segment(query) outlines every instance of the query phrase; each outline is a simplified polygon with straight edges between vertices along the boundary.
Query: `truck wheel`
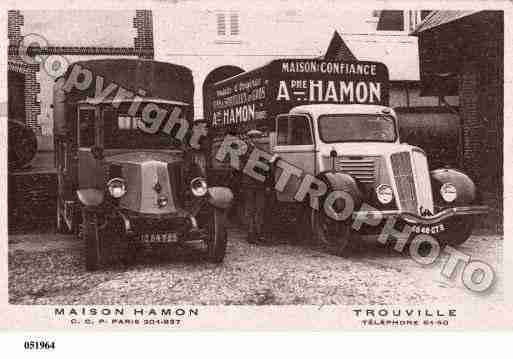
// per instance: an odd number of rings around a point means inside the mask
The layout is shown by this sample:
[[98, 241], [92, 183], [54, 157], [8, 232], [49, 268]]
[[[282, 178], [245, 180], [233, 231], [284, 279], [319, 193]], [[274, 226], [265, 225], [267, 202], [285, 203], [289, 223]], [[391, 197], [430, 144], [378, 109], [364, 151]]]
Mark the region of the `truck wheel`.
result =
[[218, 208], [214, 208], [209, 223], [209, 230], [207, 246], [207, 257], [210, 262], [217, 263], [221, 263], [223, 260], [225, 255], [227, 244], [226, 216], [226, 211]]
[[132, 255], [131, 250], [132, 246], [130, 242], [134, 239], [126, 235], [124, 232], [123, 224], [119, 217], [112, 217], [107, 219], [107, 225], [102, 229], [101, 234], [102, 239], [101, 241], [103, 249], [101, 251], [105, 263], [107, 257], [109, 262], [110, 263], [128, 265], [133, 261], [131, 259]]
[[349, 223], [341, 221], [337, 221], [330, 218], [320, 211], [312, 210], [311, 222], [312, 226], [312, 234], [315, 240], [322, 245], [327, 247], [329, 251], [338, 256], [342, 256], [347, 254], [356, 241], [356, 234]]
[[441, 233], [437, 238], [441, 246], [449, 245], [455, 247], [460, 245], [467, 241], [470, 236], [471, 236], [474, 225], [473, 219], [463, 218], [455, 218], [448, 223], [450, 230], [446, 232]]
[[86, 251], [86, 270], [90, 271], [98, 270], [101, 256], [99, 232], [98, 227], [97, 218], [97, 214], [93, 210], [82, 208], [82, 223], [80, 226], [80, 237], [83, 241], [85, 245]]

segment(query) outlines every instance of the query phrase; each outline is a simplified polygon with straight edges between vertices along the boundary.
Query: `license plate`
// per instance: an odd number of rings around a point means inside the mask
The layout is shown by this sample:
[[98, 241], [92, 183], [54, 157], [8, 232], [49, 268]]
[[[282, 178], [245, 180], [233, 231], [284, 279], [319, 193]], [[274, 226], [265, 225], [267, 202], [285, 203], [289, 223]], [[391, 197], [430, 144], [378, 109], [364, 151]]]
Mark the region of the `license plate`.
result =
[[429, 226], [417, 225], [412, 226], [412, 231], [413, 233], [422, 234], [437, 234], [445, 231], [446, 229], [445, 225], [441, 223], [440, 224], [434, 225]]
[[176, 233], [144, 233], [146, 234], [141, 234], [140, 237], [141, 242], [150, 243], [168, 243], [175, 242], [179, 239], [178, 238]]

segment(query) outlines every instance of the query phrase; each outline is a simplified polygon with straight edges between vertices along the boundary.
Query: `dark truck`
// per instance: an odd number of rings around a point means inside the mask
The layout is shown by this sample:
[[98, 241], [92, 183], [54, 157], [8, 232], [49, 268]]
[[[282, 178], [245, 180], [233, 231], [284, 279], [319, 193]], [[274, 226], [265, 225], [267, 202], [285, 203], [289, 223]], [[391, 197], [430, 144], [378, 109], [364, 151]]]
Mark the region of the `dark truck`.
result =
[[[232, 193], [228, 188], [207, 186], [205, 167], [196, 159], [195, 150], [176, 138], [176, 124], [192, 128], [193, 81], [191, 71], [185, 67], [156, 61], [133, 59], [106, 59], [72, 63], [64, 76], [56, 80], [54, 91], [55, 158], [58, 180], [57, 229], [62, 232], [78, 232], [86, 247], [86, 269], [91, 270], [115, 260], [130, 261], [144, 243], [177, 245], [193, 241], [204, 244], [208, 260], [221, 262], [225, 254], [227, 238], [225, 223], [225, 213], [232, 200]], [[145, 121], [145, 110], [165, 114], [160, 122]]]
[[[277, 208], [286, 204], [298, 206], [295, 222], [300, 230], [342, 252], [346, 246], [357, 239], [353, 224], [356, 219], [363, 223], [362, 230], [370, 233], [372, 227], [382, 227], [386, 219], [391, 218], [410, 225], [412, 232], [432, 235], [442, 242], [455, 245], [463, 243], [470, 235], [473, 222], [472, 217], [487, 212], [486, 207], [475, 205], [476, 189], [471, 179], [460, 170], [445, 168], [430, 170], [425, 152], [420, 148], [400, 142], [396, 113], [388, 106], [389, 98], [388, 71], [384, 64], [373, 62], [341, 62], [316, 59], [279, 59], [255, 70], [246, 72], [213, 84], [204, 95], [207, 110], [205, 116], [211, 126], [212, 144], [212, 157], [211, 166], [219, 181], [226, 183], [230, 181], [238, 194], [236, 204], [243, 216], [248, 218], [248, 238], [265, 231], [266, 222], [258, 214], [258, 198], [265, 198], [265, 190], [273, 192], [262, 210], [266, 213], [278, 213]], [[245, 185], [251, 182], [234, 170], [228, 161], [217, 161], [215, 155], [228, 134], [238, 136], [272, 155], [267, 157], [270, 169], [265, 173], [272, 179], [259, 187]], [[326, 187], [324, 192], [309, 191], [302, 199], [311, 204], [307, 206], [298, 202], [298, 189], [308, 175], [316, 176], [318, 187]], [[341, 213], [351, 204], [351, 214], [343, 219], [325, 212], [327, 198], [333, 191], [343, 191], [351, 197], [330, 203], [332, 212]], [[284, 188], [278, 182], [286, 163], [300, 169], [303, 175], [290, 177]], [[312, 201], [314, 193], [320, 202]], [[246, 195], [256, 189], [259, 193]]]

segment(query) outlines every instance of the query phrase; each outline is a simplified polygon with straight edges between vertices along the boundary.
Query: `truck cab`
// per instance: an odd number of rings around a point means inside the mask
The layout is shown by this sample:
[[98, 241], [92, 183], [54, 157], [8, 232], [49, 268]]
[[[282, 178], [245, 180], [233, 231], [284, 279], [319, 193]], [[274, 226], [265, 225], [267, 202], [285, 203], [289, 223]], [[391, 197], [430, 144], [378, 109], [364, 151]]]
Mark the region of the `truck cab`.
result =
[[[399, 147], [405, 147], [400, 142], [396, 116], [394, 110], [388, 107], [373, 105], [344, 105], [319, 104], [294, 107], [289, 113], [277, 116], [275, 121], [276, 141], [273, 147], [273, 152], [280, 153], [283, 158], [290, 158], [291, 162], [296, 162], [314, 174], [333, 169], [342, 168], [343, 160], [337, 158], [334, 164], [330, 159], [330, 155], [333, 151], [341, 155], [358, 155], [364, 157], [360, 160], [363, 165], [367, 156], [372, 157]], [[358, 179], [366, 183], [374, 178], [357, 170]], [[372, 147], [360, 146], [363, 142], [373, 143]]]
[[[417, 166], [427, 168], [424, 150], [400, 142], [397, 120], [394, 110], [386, 106], [372, 105], [344, 105], [319, 104], [294, 107], [289, 114], [276, 116], [276, 141], [272, 151], [282, 158], [312, 174], [317, 175], [327, 171], [347, 173], [352, 176], [365, 191], [375, 191], [382, 183], [395, 191], [395, 198], [399, 198], [396, 186], [391, 186], [392, 181], [387, 173], [391, 173], [391, 155], [395, 153], [415, 151], [419, 162]], [[429, 193], [419, 205], [433, 213], [433, 202], [432, 197]], [[367, 201], [376, 202], [369, 195]], [[280, 200], [285, 199], [287, 195], [281, 195]], [[407, 208], [415, 212], [416, 208]]]
[[[324, 104], [296, 106], [286, 114], [276, 116], [272, 147], [272, 152], [282, 160], [329, 182], [331, 178], [339, 177], [339, 190], [354, 186], [353, 196], [358, 196], [359, 209], [353, 213], [352, 220], [359, 216], [364, 224], [373, 225], [375, 218], [395, 217], [412, 226], [413, 233], [436, 235], [444, 239], [444, 243], [461, 244], [470, 236], [472, 224], [468, 216], [487, 212], [484, 206], [472, 206], [476, 196], [476, 190], [472, 181], [459, 170], [445, 168], [430, 172], [426, 152], [419, 147], [400, 142], [397, 117], [393, 109], [388, 106], [352, 104], [346, 105]], [[276, 193], [278, 202], [292, 202], [296, 201], [297, 186], [287, 186], [284, 191]], [[328, 240], [326, 230], [315, 229], [316, 234], [326, 240], [333, 242], [336, 238]], [[324, 221], [312, 211], [314, 218], [311, 222], [318, 226]], [[452, 207], [458, 203], [463, 207]], [[450, 229], [451, 235], [445, 234]]]

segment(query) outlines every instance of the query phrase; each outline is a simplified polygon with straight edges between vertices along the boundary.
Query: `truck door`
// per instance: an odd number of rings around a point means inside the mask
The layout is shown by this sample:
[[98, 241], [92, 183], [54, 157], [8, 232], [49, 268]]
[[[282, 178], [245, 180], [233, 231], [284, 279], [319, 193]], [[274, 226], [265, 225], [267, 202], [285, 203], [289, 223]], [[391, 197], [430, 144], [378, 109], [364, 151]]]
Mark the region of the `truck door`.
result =
[[[279, 115], [276, 119], [276, 144], [273, 151], [283, 160], [301, 169], [306, 173], [315, 174], [315, 148], [312, 129], [312, 123], [310, 117], [306, 115]], [[284, 202], [289, 202], [294, 201], [294, 196], [301, 180], [293, 176], [285, 188], [283, 192], [277, 194], [277, 200]], [[279, 176], [279, 172], [275, 175]]]
[[78, 137], [78, 188], [101, 188], [104, 178], [100, 178], [101, 172], [101, 164], [99, 160], [95, 158], [92, 151], [95, 146], [103, 148], [102, 125], [98, 107], [89, 105], [79, 105], [77, 110], [78, 114], [77, 139]]

